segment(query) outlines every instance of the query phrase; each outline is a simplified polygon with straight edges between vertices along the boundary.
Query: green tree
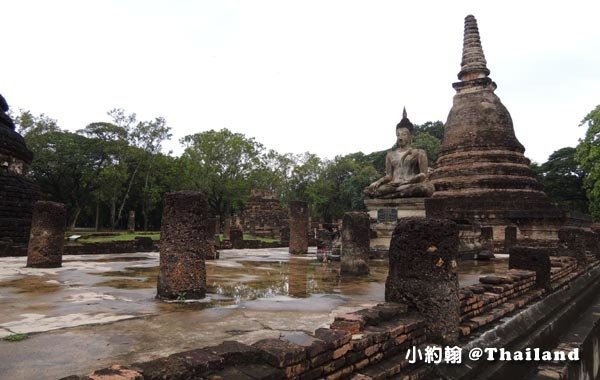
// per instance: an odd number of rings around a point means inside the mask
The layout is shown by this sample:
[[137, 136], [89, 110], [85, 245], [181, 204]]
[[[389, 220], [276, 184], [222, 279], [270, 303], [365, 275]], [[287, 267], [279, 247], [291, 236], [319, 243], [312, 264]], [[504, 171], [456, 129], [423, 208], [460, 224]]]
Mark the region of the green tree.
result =
[[587, 130], [585, 136], [576, 149], [576, 159], [585, 173], [584, 184], [589, 201], [589, 210], [595, 221], [600, 221], [600, 105], [598, 105], [581, 121], [580, 126], [587, 125]]
[[576, 152], [576, 148], [566, 147], [553, 152], [549, 157], [548, 161], [540, 165], [532, 165], [533, 170], [536, 172], [538, 179], [542, 184], [546, 193], [557, 202], [565, 206], [570, 209], [579, 211], [584, 213], [588, 212], [588, 202], [583, 184], [585, 175], [575, 158]]
[[141, 208], [145, 229], [148, 223], [148, 210], [152, 210], [156, 202], [151, 196], [150, 179], [155, 159], [160, 152], [163, 142], [171, 137], [170, 128], [166, 124], [165, 118], [159, 117], [151, 121], [138, 121], [135, 113], [128, 114], [122, 109], [113, 109], [107, 113], [112, 119], [112, 123], [92, 123], [80, 132], [89, 136], [93, 136], [114, 146], [114, 152], [111, 156], [111, 163], [114, 167], [105, 173], [107, 185], [112, 180], [113, 185], [103, 190], [111, 194], [107, 198], [104, 194], [104, 199], [109, 198], [111, 203], [111, 228], [114, 229], [121, 219], [135, 182], [140, 174], [144, 176], [144, 180], [139, 189], [142, 195], [141, 202]]
[[101, 173], [109, 160], [109, 155], [106, 150], [106, 146], [98, 139], [89, 138], [74, 133], [61, 131], [52, 131], [40, 133], [28, 133], [25, 138], [29, 147], [34, 153], [34, 159], [30, 168], [32, 177], [39, 186], [45, 198], [67, 204], [69, 212], [70, 227], [75, 227], [81, 212], [99, 186]]
[[443, 122], [439, 121], [428, 121], [423, 124], [419, 125], [415, 125], [415, 135], [418, 135], [420, 133], [427, 133], [441, 142], [444, 136], [444, 126]]
[[218, 131], [212, 130], [185, 136], [181, 141], [185, 146], [185, 150], [181, 158], [184, 182], [183, 187], [189, 189], [203, 191], [207, 194], [209, 203], [214, 213], [225, 216], [229, 214], [234, 210], [241, 210], [249, 196], [252, 185], [251, 181], [256, 170], [262, 168], [261, 157], [264, 147], [253, 138], [248, 138], [239, 133], [234, 133], [225, 128]]
[[329, 222], [333, 220], [341, 218], [345, 212], [364, 209], [362, 190], [370, 183], [378, 177], [378, 173], [371, 164], [361, 162], [355, 158], [357, 157], [361, 158], [362, 153], [342, 157], [337, 155], [333, 161], [325, 161], [317, 179], [308, 185], [307, 190], [307, 195], [313, 210], [313, 215], [320, 219]]
[[441, 144], [441, 140], [433, 136], [427, 132], [420, 132], [416, 134], [412, 144], [413, 148], [422, 149], [426, 152], [429, 164], [429, 166], [433, 166], [435, 164]]

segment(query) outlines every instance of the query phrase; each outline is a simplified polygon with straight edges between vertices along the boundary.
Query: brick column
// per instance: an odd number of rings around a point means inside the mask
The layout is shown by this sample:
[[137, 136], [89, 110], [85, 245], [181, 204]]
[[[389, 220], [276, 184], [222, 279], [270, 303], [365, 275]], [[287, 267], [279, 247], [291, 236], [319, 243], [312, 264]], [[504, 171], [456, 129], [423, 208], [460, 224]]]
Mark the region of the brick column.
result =
[[50, 268], [61, 267], [66, 225], [66, 206], [60, 203], [43, 201], [39, 201], [34, 204], [27, 255], [27, 267], [40, 268]]
[[133, 211], [129, 211], [128, 218], [128, 232], [135, 232], [135, 211], [131, 210]]
[[504, 252], [507, 253], [509, 252], [510, 248], [517, 244], [517, 227], [515, 226], [508, 226], [506, 227], [505, 227], [504, 248]]
[[419, 311], [427, 321], [428, 338], [443, 344], [454, 343], [458, 338], [458, 330], [460, 319], [460, 309], [456, 268], [456, 260], [458, 249], [458, 227], [453, 221], [439, 219], [401, 218], [398, 222], [391, 239], [389, 253], [389, 273], [386, 282], [385, 300], [389, 302], [399, 302]]
[[349, 212], [344, 214], [342, 225], [342, 230], [341, 234], [342, 238], [341, 259], [341, 273], [349, 275], [367, 275], [369, 271], [368, 263], [370, 238], [370, 227], [369, 214], [365, 212]]
[[242, 249], [243, 247], [243, 231], [237, 228], [232, 228], [230, 231], [230, 239], [232, 246], [232, 248], [237, 249]]
[[160, 258], [160, 268], [157, 286], [157, 298], [164, 299], [199, 299], [205, 297], [206, 287], [205, 256], [211, 251], [211, 245], [209, 233], [209, 222], [208, 203], [205, 195], [197, 192], [175, 192], [165, 194], [161, 231]]
[[208, 260], [213, 260], [218, 258], [217, 247], [217, 241], [218, 235], [216, 235], [217, 219], [215, 218], [209, 218], [207, 226], [207, 235], [210, 241], [211, 247], [210, 252], [207, 252], [205, 259]]
[[229, 217], [225, 217], [224, 221], [223, 234], [224, 239], [228, 240], [229, 238], [230, 240], [231, 222], [231, 218]]
[[290, 231], [289, 252], [293, 254], [306, 254], [308, 250], [308, 220], [309, 212], [307, 203], [303, 201], [292, 201], [290, 204]]

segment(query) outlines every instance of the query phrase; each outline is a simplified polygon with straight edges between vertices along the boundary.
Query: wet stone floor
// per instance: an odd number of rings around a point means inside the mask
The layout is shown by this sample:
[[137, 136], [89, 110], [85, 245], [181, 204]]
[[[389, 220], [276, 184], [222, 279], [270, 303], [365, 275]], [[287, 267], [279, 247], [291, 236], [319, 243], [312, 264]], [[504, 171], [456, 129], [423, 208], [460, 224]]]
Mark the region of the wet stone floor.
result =
[[[0, 258], [0, 338], [16, 334], [28, 334], [28, 338], [19, 342], [0, 341], [0, 379], [58, 378], [72, 374], [86, 373], [115, 362], [126, 363], [151, 359], [184, 350], [206, 346], [233, 339], [248, 343], [262, 339], [311, 332], [320, 327], [328, 326], [335, 315], [374, 305], [384, 300], [387, 260], [371, 260], [369, 277], [355, 278], [340, 277], [338, 262], [319, 263], [314, 252], [302, 257], [290, 256], [286, 248], [220, 251], [220, 260], [207, 261], [207, 298], [203, 300], [186, 300], [170, 303], [155, 300], [158, 269], [158, 253], [64, 256], [63, 268], [47, 269], [25, 268], [26, 258]], [[467, 261], [458, 264], [460, 286], [475, 283], [480, 275], [507, 268], [506, 257], [487, 262]]]

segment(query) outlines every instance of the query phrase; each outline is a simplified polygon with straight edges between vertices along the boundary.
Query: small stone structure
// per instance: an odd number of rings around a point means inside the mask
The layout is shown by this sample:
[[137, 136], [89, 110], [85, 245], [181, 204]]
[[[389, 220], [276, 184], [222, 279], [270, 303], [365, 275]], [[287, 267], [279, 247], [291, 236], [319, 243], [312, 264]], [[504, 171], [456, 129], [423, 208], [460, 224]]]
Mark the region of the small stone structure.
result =
[[130, 210], [128, 216], [128, 222], [127, 229], [129, 233], [135, 232], [135, 212], [134, 210]]
[[342, 239], [341, 256], [341, 275], [365, 275], [369, 273], [368, 261], [369, 257], [370, 231], [370, 226], [369, 215], [364, 212], [349, 212], [344, 214], [341, 235]]
[[427, 318], [427, 327], [433, 340], [443, 343], [452, 343], [458, 339], [459, 311], [458, 280], [456, 269], [456, 259], [458, 247], [458, 227], [454, 222], [447, 220], [412, 218], [404, 218], [399, 220], [390, 244], [389, 257], [389, 273], [386, 281], [385, 298], [387, 302], [397, 302], [404, 303], [417, 310]]
[[289, 220], [290, 228], [289, 253], [293, 254], [306, 254], [308, 251], [308, 229], [309, 211], [307, 202], [303, 201], [292, 201], [290, 204], [290, 216]]
[[66, 206], [61, 203], [42, 201], [38, 201], [34, 204], [30, 238], [28, 248], [27, 263], [27, 267], [40, 268], [50, 268], [61, 267], [66, 226], [66, 217], [67, 213]]
[[28, 168], [32, 161], [34, 155], [28, 149], [22, 136], [16, 132], [14, 123], [7, 114], [8, 106], [4, 98], [0, 94], [0, 256], [26, 255], [30, 233], [33, 204], [39, 198], [38, 188], [26, 175]]
[[243, 230], [253, 236], [280, 239], [280, 229], [287, 225], [288, 215], [287, 211], [283, 209], [276, 193], [264, 190], [255, 189], [251, 191], [251, 195], [245, 206], [243, 213]]
[[164, 207], [162, 217], [160, 249], [160, 268], [157, 286], [157, 299], [200, 299], [205, 297], [206, 289], [206, 281], [205, 260], [207, 253], [211, 252], [211, 241], [214, 235], [209, 236], [213, 229], [209, 227], [210, 219], [209, 208], [206, 196], [199, 192], [179, 192], [167, 193], [164, 198]]
[[243, 231], [240, 229], [236, 228], [232, 228], [230, 231], [230, 239], [232, 246], [232, 248], [237, 249], [242, 249], [244, 248], [243, 241]]

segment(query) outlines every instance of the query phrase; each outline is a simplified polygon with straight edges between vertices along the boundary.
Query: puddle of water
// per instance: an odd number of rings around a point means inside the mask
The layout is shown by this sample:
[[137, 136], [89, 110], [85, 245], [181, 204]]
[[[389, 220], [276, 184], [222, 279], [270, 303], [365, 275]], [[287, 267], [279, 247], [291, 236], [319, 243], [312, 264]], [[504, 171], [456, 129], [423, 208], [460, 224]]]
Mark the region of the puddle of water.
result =
[[61, 289], [61, 285], [56, 282], [40, 276], [27, 276], [21, 278], [0, 282], [0, 288], [14, 288], [16, 293], [25, 293], [33, 295], [38, 295], [57, 292]]

